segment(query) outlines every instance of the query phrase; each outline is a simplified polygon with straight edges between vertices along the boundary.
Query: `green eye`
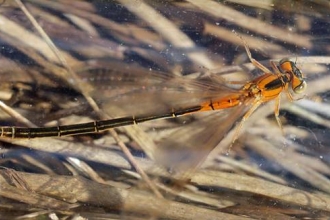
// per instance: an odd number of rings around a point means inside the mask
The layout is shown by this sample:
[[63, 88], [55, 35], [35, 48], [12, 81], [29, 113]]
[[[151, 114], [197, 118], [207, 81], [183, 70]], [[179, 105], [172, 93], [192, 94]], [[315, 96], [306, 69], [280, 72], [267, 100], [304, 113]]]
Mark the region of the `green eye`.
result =
[[307, 86], [307, 84], [305, 80], [303, 80], [301, 84], [293, 89], [294, 92], [298, 94], [302, 93], [306, 90]]

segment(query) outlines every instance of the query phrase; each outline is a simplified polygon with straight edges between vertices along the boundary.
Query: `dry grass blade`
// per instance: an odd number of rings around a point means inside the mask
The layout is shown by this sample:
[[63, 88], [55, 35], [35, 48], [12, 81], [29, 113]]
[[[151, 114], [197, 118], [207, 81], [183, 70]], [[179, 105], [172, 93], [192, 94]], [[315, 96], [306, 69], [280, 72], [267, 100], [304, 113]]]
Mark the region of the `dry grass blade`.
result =
[[32, 192], [16, 188], [5, 183], [1, 183], [0, 188], [0, 193], [1, 197], [2, 197], [22, 202], [38, 208], [50, 209], [55, 210], [67, 210], [73, 207], [69, 204], [65, 202], [52, 198], [45, 196]]
[[[214, 63], [206, 57], [203, 53], [199, 52], [194, 52], [196, 50], [196, 46], [192, 40], [178, 29], [174, 24], [159, 13], [150, 6], [142, 1], [137, 1], [137, 5], [132, 5], [132, 1], [123, 0], [119, 0], [124, 5], [131, 11], [136, 14], [142, 19], [149, 23], [151, 27], [155, 29], [162, 36], [176, 47], [180, 48], [182, 50], [187, 51], [187, 56], [191, 58], [192, 62], [194, 62], [209, 69], [212, 69], [216, 67]], [[188, 52], [192, 50], [193, 52]]]
[[236, 24], [249, 30], [252, 30], [258, 33], [278, 39], [288, 42], [301, 47], [308, 48], [312, 47], [309, 37], [288, 32], [288, 31], [278, 28], [254, 18], [247, 16], [220, 3], [208, 0], [209, 1], [197, 0], [198, 1], [192, 0], [188, 0], [191, 4], [195, 5], [201, 9], [206, 11], [213, 16], [220, 17]]
[[[247, 43], [248, 41], [249, 48], [256, 49], [257, 49], [264, 53], [269, 55], [275, 52], [280, 57], [286, 56], [290, 56], [284, 49], [278, 45], [275, 45], [258, 38], [249, 36], [250, 35], [241, 35], [243, 34], [239, 35], [246, 40]], [[206, 22], [205, 27], [205, 33], [217, 36], [221, 39], [232, 43], [236, 45], [244, 46], [244, 43], [236, 36], [235, 32], [232, 31]]]
[[[16, 0], [19, 6], [37, 30], [45, 40], [54, 53], [68, 72], [69, 76], [68, 77], [68, 83], [79, 91], [80, 91], [94, 111], [98, 114], [101, 119], [110, 118], [101, 111], [98, 105], [95, 100], [91, 97], [90, 92], [93, 88], [90, 84], [85, 82], [81, 82], [80, 78], [78, 76], [73, 70], [64, 57], [57, 48], [52, 41], [34, 18], [29, 12], [24, 5], [20, 0]], [[118, 144], [133, 166], [146, 182], [150, 187], [153, 192], [158, 196], [156, 197], [162, 198], [162, 196], [149, 178], [145, 173], [143, 169], [140, 168], [138, 163], [137, 163], [125, 144], [122, 142], [117, 134], [114, 130], [110, 130], [111, 133], [114, 137]]]
[[[273, 161], [278, 163], [286, 169], [290, 171], [294, 174], [302, 178], [306, 181], [318, 188], [326, 192], [330, 193], [330, 184], [329, 179], [325, 178], [323, 174], [321, 174], [309, 167], [309, 162], [311, 161], [305, 160], [299, 160], [298, 162], [295, 156], [295, 152], [289, 152], [284, 150], [280, 150], [268, 142], [261, 139], [259, 139], [252, 142], [247, 141], [247, 145], [251, 146], [255, 150], [259, 153]], [[304, 163], [300, 162], [304, 161]]]
[[312, 208], [322, 210], [329, 212], [330, 210], [329, 201], [330, 203], [330, 196], [326, 195], [320, 195], [316, 193], [315, 194], [281, 185], [255, 178], [233, 174], [216, 172], [212, 172], [208, 171], [207, 173], [197, 173], [192, 179], [192, 181], [201, 185], [209, 185], [213, 186], [222, 187], [239, 191], [243, 193], [249, 192], [265, 196], [294, 205], [307, 208]]
[[[139, 192], [130, 193], [126, 190], [106, 186], [87, 180], [83, 178], [75, 177], [53, 176], [22, 173], [17, 173], [29, 184], [31, 184], [31, 188], [35, 193], [39, 193], [45, 195], [44, 197], [51, 201], [53, 197], [65, 198], [66, 201], [72, 202], [76, 201], [93, 205], [106, 207], [110, 209], [126, 210], [130, 212], [138, 213], [141, 215], [147, 215], [151, 212], [159, 212], [159, 208], [166, 204], [170, 206], [165, 213], [161, 213], [163, 218], [176, 219], [212, 219], [216, 218], [237, 219], [246, 219], [248, 218], [233, 216], [228, 214], [216, 212], [211, 210], [196, 207], [175, 202], [170, 202], [164, 201], [147, 193]], [[8, 187], [4, 189], [6, 183], [2, 176], [4, 175], [2, 171], [0, 178], [0, 184], [3, 190], [7, 191]], [[49, 208], [55, 209], [64, 208], [57, 203], [53, 203]], [[50, 204], [45, 200], [41, 200], [40, 206], [42, 205], [46, 206]], [[143, 204], [149, 201], [152, 206], [147, 207]], [[194, 209], [198, 210], [198, 215], [193, 211]], [[13, 199], [15, 194], [11, 195]], [[18, 189], [11, 187], [17, 191]]]
[[286, 182], [278, 176], [273, 175], [269, 174], [271, 173], [265, 172], [257, 167], [252, 167], [245, 163], [240, 161], [236, 161], [230, 158], [225, 157], [220, 155], [216, 159], [220, 160], [222, 162], [226, 163], [226, 165], [231, 165], [237, 169], [239, 169], [248, 173], [255, 174], [253, 175], [259, 176], [272, 181], [282, 184], [286, 184]]
[[29, 127], [36, 127], [36, 125], [35, 125], [27, 119], [17, 112], [4, 103], [5, 102], [0, 101], [0, 108], [9, 115], [14, 118], [18, 121], [19, 121]]
[[[23, 45], [25, 45], [36, 50], [40, 53], [44, 55], [46, 57], [51, 61], [57, 63], [58, 59], [57, 58], [49, 47], [47, 43], [46, 43], [41, 39], [35, 35], [14, 22], [6, 18], [7, 17], [0, 16], [1, 22], [2, 20], [1, 32], [2, 32], [13, 38], [15, 38], [16, 42], [18, 42]], [[20, 36], [24, 36], [24, 41], [23, 41], [18, 37]], [[69, 58], [65, 58], [69, 60], [71, 59]]]

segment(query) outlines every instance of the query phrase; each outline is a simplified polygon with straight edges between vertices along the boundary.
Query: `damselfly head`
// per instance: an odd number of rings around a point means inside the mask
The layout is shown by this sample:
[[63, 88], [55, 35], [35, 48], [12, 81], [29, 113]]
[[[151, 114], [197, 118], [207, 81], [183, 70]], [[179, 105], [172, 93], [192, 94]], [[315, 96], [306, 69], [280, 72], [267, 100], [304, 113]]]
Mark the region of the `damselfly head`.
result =
[[286, 74], [290, 74], [291, 80], [290, 78], [291, 85], [293, 92], [299, 94], [305, 91], [307, 86], [307, 84], [303, 75], [298, 67], [297, 67], [295, 62], [293, 62], [286, 58], [285, 58], [281, 60], [280, 59], [279, 66], [281, 73]]

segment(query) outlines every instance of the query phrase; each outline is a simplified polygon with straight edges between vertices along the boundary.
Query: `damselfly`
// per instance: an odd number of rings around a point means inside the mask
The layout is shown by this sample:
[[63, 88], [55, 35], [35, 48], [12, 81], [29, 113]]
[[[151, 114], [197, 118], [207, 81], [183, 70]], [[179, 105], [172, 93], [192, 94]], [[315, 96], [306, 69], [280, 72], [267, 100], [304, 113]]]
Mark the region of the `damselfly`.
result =
[[[58, 137], [72, 135], [101, 132], [113, 128], [124, 126], [137, 124], [148, 121], [167, 118], [173, 118], [194, 113], [201, 112], [233, 108], [232, 118], [234, 122], [243, 116], [236, 129], [231, 143], [235, 142], [244, 123], [261, 104], [271, 100], [275, 100], [275, 117], [280, 127], [282, 127], [279, 117], [280, 96], [283, 91], [286, 93], [290, 100], [294, 100], [293, 96], [290, 91], [290, 89], [296, 94], [302, 93], [305, 89], [307, 85], [305, 80], [301, 72], [297, 67], [295, 63], [287, 59], [281, 59], [277, 65], [271, 61], [273, 72], [253, 58], [248, 47], [245, 42], [245, 49], [252, 64], [263, 72], [264, 74], [246, 83], [241, 88], [237, 89], [230, 88], [225, 85], [212, 83], [210, 84], [201, 83], [195, 80], [190, 80], [182, 78], [178, 79], [176, 84], [185, 85], [194, 89], [186, 89], [187, 97], [183, 106], [179, 103], [174, 103], [168, 111], [150, 113], [134, 116], [114, 118], [114, 119], [94, 121], [86, 123], [49, 127], [26, 128], [22, 127], [1, 127], [1, 137], [20, 138]], [[194, 157], [203, 158], [214, 148], [218, 139], [226, 133], [232, 125], [223, 125], [219, 124], [215, 135], [220, 136], [216, 139], [204, 134], [204, 138], [199, 138], [200, 144], [204, 141], [207, 146], [203, 153], [196, 152]], [[183, 150], [179, 149], [176, 153], [170, 155], [180, 155], [176, 160], [186, 159], [189, 149]], [[167, 150], [176, 148], [175, 143], [168, 142], [165, 147]], [[189, 99], [194, 96], [194, 100], [189, 103]], [[180, 138], [178, 133], [176, 138]], [[195, 161], [200, 161], [200, 159], [196, 159]], [[142, 85], [141, 89], [144, 89]]]

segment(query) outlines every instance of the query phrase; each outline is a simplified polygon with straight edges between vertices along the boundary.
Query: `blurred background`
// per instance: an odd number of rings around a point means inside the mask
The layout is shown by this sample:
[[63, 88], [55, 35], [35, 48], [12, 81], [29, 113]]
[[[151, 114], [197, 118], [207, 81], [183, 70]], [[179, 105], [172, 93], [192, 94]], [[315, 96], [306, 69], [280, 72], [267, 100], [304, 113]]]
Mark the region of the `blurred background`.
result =
[[[240, 91], [240, 86], [264, 73], [251, 64], [244, 47], [245, 41], [255, 59], [271, 70], [270, 61], [278, 62], [281, 58], [290, 58], [306, 77], [307, 89], [292, 102], [284, 94], [281, 99], [280, 119], [283, 125], [283, 134], [274, 117], [275, 102], [264, 103], [244, 124], [237, 140], [229, 150], [235, 127], [250, 105], [244, 102], [242, 107], [149, 122], [118, 128], [102, 133], [56, 138], [20, 139], [0, 138], [0, 219], [293, 219], [327, 219], [330, 213], [330, 152], [329, 55], [329, 1], [246, 1], [234, 0], [226, 1], [196, 0], [176, 1], [120, 0], [116, 1], [40, 0], [5, 0], [0, 2], [0, 118], [1, 126], [36, 127], [67, 125], [121, 117], [136, 117], [170, 113], [177, 108], [193, 106], [205, 100], [200, 97], [213, 89], [221, 95]], [[173, 159], [178, 152], [183, 154]], [[175, 166], [185, 167], [182, 171]]]

